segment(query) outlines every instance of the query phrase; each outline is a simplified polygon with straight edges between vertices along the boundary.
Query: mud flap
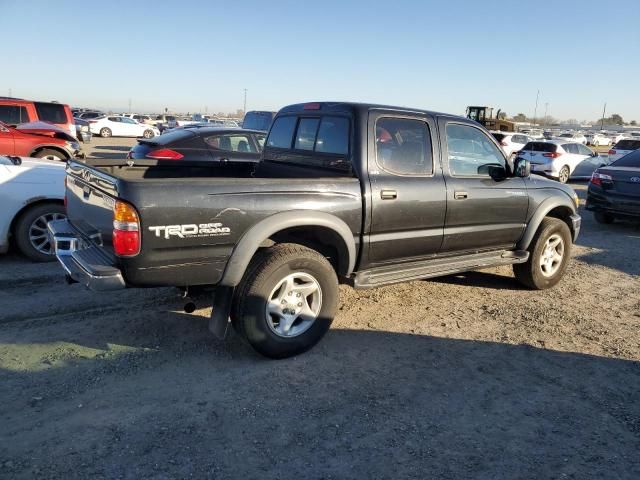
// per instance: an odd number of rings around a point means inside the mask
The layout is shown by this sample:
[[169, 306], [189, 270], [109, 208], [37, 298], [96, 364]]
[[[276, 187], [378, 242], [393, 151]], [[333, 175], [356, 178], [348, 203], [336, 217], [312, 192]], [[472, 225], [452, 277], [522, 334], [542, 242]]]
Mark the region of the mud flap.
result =
[[230, 314], [234, 290], [234, 287], [218, 287], [215, 291], [212, 311], [209, 323], [209, 330], [219, 339], [224, 340], [227, 336], [230, 324]]

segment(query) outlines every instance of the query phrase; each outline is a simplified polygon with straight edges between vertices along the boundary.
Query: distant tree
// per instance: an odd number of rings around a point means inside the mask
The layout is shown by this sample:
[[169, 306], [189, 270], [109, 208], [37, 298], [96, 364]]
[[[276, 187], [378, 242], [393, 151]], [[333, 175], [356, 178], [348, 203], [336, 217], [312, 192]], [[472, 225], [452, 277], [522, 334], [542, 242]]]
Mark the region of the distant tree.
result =
[[518, 122], [526, 122], [527, 120], [527, 119], [526, 115], [522, 113], [519, 113], [513, 117], [513, 121]]
[[618, 114], [613, 114], [609, 117], [607, 117], [603, 119], [594, 120], [593, 124], [612, 125], [624, 125], [624, 121], [622, 117]]

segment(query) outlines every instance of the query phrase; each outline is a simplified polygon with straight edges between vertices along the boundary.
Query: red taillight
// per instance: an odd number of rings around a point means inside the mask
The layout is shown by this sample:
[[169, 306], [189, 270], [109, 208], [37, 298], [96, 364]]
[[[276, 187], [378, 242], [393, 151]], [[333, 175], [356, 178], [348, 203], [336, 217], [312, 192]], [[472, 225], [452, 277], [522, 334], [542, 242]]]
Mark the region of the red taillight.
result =
[[320, 110], [321, 106], [321, 104], [316, 102], [317, 103], [308, 103], [304, 105], [303, 109], [306, 110]]
[[616, 154], [616, 150], [612, 149], [611, 148], [608, 152], [609, 155], [614, 155]]
[[114, 253], [119, 256], [133, 256], [138, 254], [141, 246], [139, 228], [140, 224], [138, 215], [134, 207], [123, 201], [117, 200], [114, 207], [113, 218], [113, 243]]
[[145, 155], [146, 158], [161, 160], [178, 160], [183, 158], [183, 155], [173, 150], [169, 149], [157, 149], [153, 150]]
[[557, 152], [547, 152], [549, 153], [544, 153], [543, 156], [549, 158], [557, 158], [561, 156], [561, 153]]
[[612, 177], [610, 175], [602, 174], [597, 172], [593, 172], [592, 176], [590, 181], [592, 185], [602, 186], [603, 182], [605, 183], [609, 183], [613, 181]]

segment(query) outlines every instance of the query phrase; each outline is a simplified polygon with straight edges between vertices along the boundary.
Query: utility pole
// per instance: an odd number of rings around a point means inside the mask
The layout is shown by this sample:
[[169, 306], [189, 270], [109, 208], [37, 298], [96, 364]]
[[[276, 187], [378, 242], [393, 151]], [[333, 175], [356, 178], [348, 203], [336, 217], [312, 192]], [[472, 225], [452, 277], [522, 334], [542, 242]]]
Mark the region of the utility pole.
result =
[[533, 126], [535, 126], [536, 122], [537, 112], [539, 97], [540, 91], [538, 88], [537, 92], [535, 105], [533, 121]]
[[244, 98], [243, 113], [246, 113], [246, 109], [247, 95], [247, 90], [245, 87], [244, 92]]
[[605, 129], [604, 128], [604, 120], [606, 112], [606, 101], [604, 104], [602, 116], [601, 121], [601, 130]]
[[545, 111], [543, 119], [543, 126], [546, 126], [547, 116], [547, 112], [549, 103], [547, 102], [545, 102]]

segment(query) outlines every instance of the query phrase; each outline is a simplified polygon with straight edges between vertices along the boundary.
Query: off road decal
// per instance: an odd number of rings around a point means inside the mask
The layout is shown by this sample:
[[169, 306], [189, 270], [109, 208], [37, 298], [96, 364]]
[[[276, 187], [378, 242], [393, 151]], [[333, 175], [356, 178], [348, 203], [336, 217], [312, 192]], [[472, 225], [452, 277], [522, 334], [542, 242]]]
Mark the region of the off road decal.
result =
[[222, 223], [207, 223], [205, 224], [192, 224], [176, 225], [154, 226], [147, 227], [150, 231], [155, 232], [156, 237], [162, 237], [169, 240], [171, 237], [186, 238], [195, 238], [230, 235], [231, 231], [229, 227], [224, 227]]

